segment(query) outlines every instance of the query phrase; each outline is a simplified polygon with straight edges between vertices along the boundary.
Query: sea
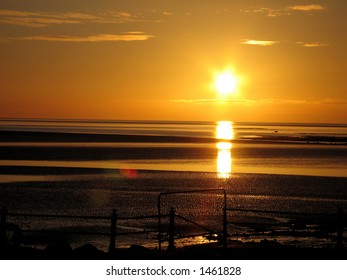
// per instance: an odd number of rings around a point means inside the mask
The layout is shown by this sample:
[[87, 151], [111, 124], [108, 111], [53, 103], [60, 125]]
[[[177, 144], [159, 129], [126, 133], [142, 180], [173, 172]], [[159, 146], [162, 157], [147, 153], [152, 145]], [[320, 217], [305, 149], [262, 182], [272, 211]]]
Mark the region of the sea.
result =
[[[88, 242], [103, 250], [107, 250], [109, 245], [109, 221], [92, 219], [88, 220], [78, 219], [77, 215], [107, 217], [115, 210], [118, 215], [116, 247], [125, 247], [135, 244], [153, 248], [158, 248], [157, 233], [158, 221], [155, 215], [168, 213], [171, 207], [186, 220], [177, 226], [177, 246], [217, 241], [222, 225], [223, 208], [228, 208], [228, 232], [231, 240], [258, 242], [266, 240], [309, 246], [329, 246], [336, 241], [337, 232], [327, 231], [328, 237], [320, 238], [317, 233], [322, 233], [322, 219], [318, 220], [311, 215], [330, 215], [335, 218], [343, 210], [347, 211], [347, 124], [289, 123], [243, 123], [230, 120], [212, 121], [127, 121], [91, 120], [1, 119], [0, 124], [0, 207], [6, 206], [9, 213], [9, 222], [16, 224], [26, 234], [25, 245], [39, 247], [45, 245], [53, 239], [45, 231], [55, 232], [54, 238], [63, 235], [74, 248]], [[298, 227], [298, 219], [287, 216], [289, 212], [306, 215], [305, 222], [301, 219], [301, 227], [295, 237], [288, 237], [287, 223]], [[46, 217], [22, 217], [21, 214], [70, 216], [71, 219]], [[91, 234], [80, 236], [63, 232], [80, 232], [84, 230]], [[201, 235], [200, 230], [209, 228], [210, 235]], [[261, 226], [272, 222], [277, 223], [277, 227]], [[142, 221], [138, 216], [146, 216]], [[274, 232], [282, 233], [274, 237]]]

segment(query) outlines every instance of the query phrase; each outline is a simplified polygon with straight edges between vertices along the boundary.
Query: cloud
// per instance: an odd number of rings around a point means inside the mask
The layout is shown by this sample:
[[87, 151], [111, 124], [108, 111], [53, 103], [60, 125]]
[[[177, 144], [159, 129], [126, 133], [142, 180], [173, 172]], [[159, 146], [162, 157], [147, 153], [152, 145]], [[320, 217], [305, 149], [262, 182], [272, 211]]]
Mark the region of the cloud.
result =
[[184, 103], [205, 104], [222, 103], [248, 105], [256, 105], [261, 103], [266, 104], [304, 104], [308, 103], [308, 100], [297, 100], [275, 99], [221, 99], [215, 98], [217, 99], [186, 99], [170, 100], [166, 100], [173, 103]]
[[81, 23], [81, 19], [74, 17], [69, 13], [63, 14], [57, 14], [37, 12], [30, 12], [11, 10], [0, 10], [0, 23], [14, 25], [32, 27], [43, 27], [54, 24], [76, 24]]
[[213, 103], [217, 100], [215, 99], [174, 99], [172, 100], [166, 100], [166, 101], [174, 103]]
[[244, 44], [248, 45], [265, 46], [270, 46], [275, 44], [279, 42], [275, 41], [263, 40], [256, 40], [245, 39], [241, 40], [241, 43]]
[[142, 32], [127, 32], [129, 33], [117, 34], [101, 34], [89, 36], [34, 36], [13, 38], [17, 40], [40, 41], [61, 42], [114, 42], [123, 41], [127, 42], [132, 41], [142, 41], [150, 39], [155, 36], [146, 34]]
[[287, 43], [296, 44], [302, 47], [312, 48], [316, 47], [320, 47], [327, 46], [330, 44], [319, 42], [288, 42], [290, 41], [283, 42], [277, 41], [261, 40], [243, 39], [242, 41], [241, 39], [241, 44], [257, 46], [271, 46], [277, 44], [283, 43]]
[[279, 105], [326, 105], [330, 104], [331, 105], [342, 105], [347, 104], [347, 100], [343, 99], [317, 99], [313, 98], [305, 99], [219, 99], [188, 99], [166, 100], [159, 100], [165, 102], [178, 103], [201, 104], [221, 104], [219, 103], [228, 104], [234, 104], [248, 106], [256, 106], [264, 104]]
[[241, 10], [241, 12], [248, 13], [253, 13], [264, 14], [269, 17], [288, 16], [292, 15], [295, 12], [312, 12], [321, 11], [325, 9], [325, 7], [321, 5], [313, 4], [309, 4], [311, 5], [300, 5], [285, 7], [280, 9], [268, 8], [269, 7], [253, 8], [249, 9]]
[[257, 101], [261, 103], [274, 104], [307, 104], [312, 103], [312, 100], [302, 99], [262, 99]]
[[205, 98], [207, 99], [183, 99], [163, 100], [159, 100], [161, 101], [173, 103], [177, 103], [202, 104], [222, 104], [220, 103], [227, 104], [225, 103], [232, 104], [251, 105], [252, 105], [257, 101], [252, 100], [242, 99], [227, 99], [209, 98], [211, 99]]
[[283, 9], [276, 9], [264, 7], [262, 8], [256, 8], [244, 10], [241, 10], [241, 12], [247, 13], [251, 13], [264, 14], [269, 17], [275, 17], [285, 15], [289, 15], [289, 13], [287, 10]]
[[32, 12], [13, 10], [0, 10], [0, 23], [4, 24], [22, 26], [38, 28], [43, 27], [59, 24], [74, 24], [97, 23], [120, 23], [140, 21], [144, 21], [143, 19], [139, 18], [139, 16], [131, 14], [127, 12], [114, 12], [100, 13], [95, 15], [84, 13], [71, 12], [61, 13], [36, 12]]
[[289, 10], [300, 11], [305, 11], [303, 12], [311, 11], [315, 11], [324, 10], [325, 8], [323, 6], [314, 4], [310, 4], [312, 5], [300, 5], [292, 6], [288, 7]]
[[345, 99], [327, 99], [329, 98], [324, 99], [311, 98], [307, 99], [261, 99], [256, 101], [256, 103], [264, 103], [276, 105], [275, 104], [279, 105], [281, 104], [308, 105], [342, 105], [347, 104], [347, 100]]
[[297, 42], [298, 45], [305, 47], [319, 47], [326, 46], [329, 44], [318, 42], [306, 42], [308, 43], [302, 42]]

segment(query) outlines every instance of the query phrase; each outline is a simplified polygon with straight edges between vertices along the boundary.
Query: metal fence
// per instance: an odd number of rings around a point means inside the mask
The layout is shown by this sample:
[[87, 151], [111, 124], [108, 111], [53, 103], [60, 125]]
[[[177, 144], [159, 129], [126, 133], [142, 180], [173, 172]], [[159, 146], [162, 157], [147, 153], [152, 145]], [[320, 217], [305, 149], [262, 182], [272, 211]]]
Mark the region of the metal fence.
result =
[[[202, 231], [196, 235], [214, 235], [222, 244], [225, 249], [228, 243], [228, 239], [241, 236], [250, 236], [251, 238], [261, 234], [273, 237], [287, 235], [297, 236], [301, 234], [307, 237], [315, 237], [331, 239], [338, 246], [342, 247], [345, 240], [344, 233], [347, 224], [345, 215], [343, 209], [339, 208], [335, 214], [270, 211], [253, 209], [244, 209], [227, 207], [227, 195], [224, 189], [204, 189], [202, 190], [194, 190], [182, 192], [167, 192], [159, 194], [157, 205], [158, 211], [156, 215], [122, 217], [118, 215], [115, 209], [107, 216], [58, 215], [44, 214], [17, 213], [11, 212], [5, 206], [0, 209], [1, 213], [0, 230], [0, 242], [4, 243], [21, 244], [23, 233], [39, 231], [48, 234], [61, 233], [68, 234], [105, 236], [109, 238], [109, 250], [112, 251], [117, 247], [117, 236], [149, 233], [154, 233], [158, 242], [158, 247], [161, 251], [163, 243], [167, 242], [167, 247], [170, 251], [175, 248], [175, 241], [183, 236], [177, 234], [177, 224], [179, 220], [193, 225]], [[223, 194], [223, 206], [220, 210], [220, 214], [222, 218], [221, 226], [221, 230], [217, 232], [211, 229], [207, 225], [199, 223], [188, 217], [178, 214], [173, 206], [170, 209], [169, 213], [162, 214], [161, 199], [164, 196], [173, 196], [179, 194], [188, 194], [195, 195], [199, 193]], [[29, 230], [21, 229], [18, 225], [11, 223], [10, 218], [17, 218], [43, 219], [42, 218], [53, 220], [57, 219], [72, 220], [93, 220], [106, 223], [109, 230], [103, 232], [97, 231], [91, 231], [75, 230], [71, 231], [43, 230]], [[119, 231], [120, 227], [118, 223], [120, 221], [149, 220], [157, 220], [157, 228], [136, 230], [124, 232]], [[242, 213], [243, 218], [239, 220], [236, 219], [238, 213]], [[237, 228], [243, 228], [242, 232], [238, 231]], [[163, 224], [164, 217], [166, 221], [165, 227]], [[193, 236], [184, 235], [185, 238]], [[11, 238], [8, 237], [10, 231]], [[252, 217], [248, 221], [247, 218]]]
[[[111, 251], [116, 248], [116, 237], [119, 236], [133, 234], [141, 234], [149, 232], [149, 230], [139, 230], [124, 232], [117, 232], [118, 224], [117, 226], [118, 221], [135, 220], [158, 219], [158, 215], [146, 216], [118, 217], [116, 209], [108, 216], [94, 216], [72, 215], [55, 215], [47, 214], [19, 213], [9, 212], [6, 206], [1, 208], [0, 233], [0, 241], [3, 243], [10, 243], [14, 245], [19, 245], [22, 241], [23, 234], [26, 233], [38, 232], [46, 234], [61, 234], [84, 235], [109, 236], [109, 250]], [[53, 230], [31, 229], [29, 230], [21, 229], [17, 224], [11, 223], [10, 218], [14, 218], [16, 217], [23, 218], [38, 219], [47, 218], [51, 220], [51, 221], [59, 219], [70, 220], [94, 220], [100, 222], [105, 222], [109, 224], [109, 230], [105, 232], [96, 231], [74, 230]], [[161, 215], [168, 218], [169, 214], [165, 215]], [[7, 237], [10, 232], [11, 238]], [[152, 232], [157, 232], [157, 230], [153, 230]]]
[[[227, 208], [229, 218], [228, 223], [231, 227], [231, 232], [232, 236], [239, 237], [249, 236], [254, 239], [257, 236], [261, 236], [264, 238], [271, 238], [275, 239], [279, 237], [294, 238], [294, 239], [303, 238], [314, 238], [329, 241], [330, 244], [334, 244], [338, 247], [342, 247], [347, 238], [343, 236], [347, 225], [347, 221], [344, 210], [342, 208], [338, 208], [335, 213], [318, 213], [276, 211], [251, 209], [231, 208]], [[242, 219], [237, 220], [237, 214], [242, 215]], [[241, 228], [243, 230], [236, 230]]]

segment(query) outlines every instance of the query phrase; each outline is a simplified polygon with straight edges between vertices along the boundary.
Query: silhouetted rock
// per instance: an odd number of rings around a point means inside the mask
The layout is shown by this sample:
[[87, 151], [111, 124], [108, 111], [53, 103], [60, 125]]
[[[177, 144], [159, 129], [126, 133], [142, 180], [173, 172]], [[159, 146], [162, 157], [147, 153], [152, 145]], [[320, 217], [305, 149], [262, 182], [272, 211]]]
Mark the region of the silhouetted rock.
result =
[[75, 259], [105, 259], [106, 257], [106, 253], [103, 251], [98, 249], [94, 246], [90, 244], [86, 244], [82, 246], [77, 248], [72, 251], [72, 258]]
[[43, 252], [44, 256], [48, 259], [68, 259], [71, 257], [72, 249], [70, 245], [67, 241], [63, 240], [60, 240], [48, 245], [44, 250]]

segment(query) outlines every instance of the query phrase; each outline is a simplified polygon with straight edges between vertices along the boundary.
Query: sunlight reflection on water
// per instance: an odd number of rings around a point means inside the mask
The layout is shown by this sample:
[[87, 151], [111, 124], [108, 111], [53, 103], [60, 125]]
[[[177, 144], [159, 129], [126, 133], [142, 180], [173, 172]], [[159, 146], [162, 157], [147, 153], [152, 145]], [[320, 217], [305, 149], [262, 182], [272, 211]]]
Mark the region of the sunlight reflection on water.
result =
[[223, 141], [217, 143], [216, 146], [218, 150], [217, 163], [217, 169], [218, 177], [224, 179], [230, 178], [232, 171], [232, 162], [231, 151], [232, 145], [229, 141], [234, 139], [233, 123], [230, 121], [218, 121], [216, 127], [216, 139]]
[[[230, 178], [232, 171], [232, 165], [231, 150], [231, 143], [222, 142], [218, 142], [220, 143], [217, 143], [218, 154], [217, 161], [217, 167], [218, 177], [221, 178]], [[230, 144], [230, 145], [223, 145], [225, 144]]]

